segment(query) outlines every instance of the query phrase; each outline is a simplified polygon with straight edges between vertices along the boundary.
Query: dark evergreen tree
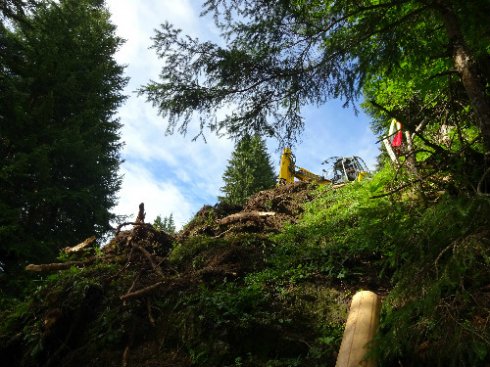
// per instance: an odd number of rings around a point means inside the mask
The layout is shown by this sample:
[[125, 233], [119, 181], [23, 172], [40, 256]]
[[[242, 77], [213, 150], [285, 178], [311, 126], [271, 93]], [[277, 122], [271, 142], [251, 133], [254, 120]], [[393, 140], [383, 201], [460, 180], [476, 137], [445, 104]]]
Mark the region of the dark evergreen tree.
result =
[[128, 80], [123, 76], [123, 67], [117, 64], [113, 57], [122, 40], [115, 35], [115, 27], [109, 22], [109, 14], [100, 0], [62, 0], [58, 2], [44, 2], [36, 7], [34, 12], [23, 21], [16, 23], [13, 31], [2, 25], [1, 31], [0, 112], [0, 260], [4, 269], [30, 261], [40, 261], [52, 258], [60, 247], [74, 244], [93, 234], [100, 234], [108, 230], [112, 215], [109, 211], [115, 204], [121, 180], [117, 173], [120, 161], [119, 122], [114, 117], [117, 107], [126, 99], [121, 93]]
[[267, 152], [264, 140], [257, 136], [245, 135], [237, 144], [223, 176], [224, 186], [220, 189], [225, 195], [218, 199], [223, 203], [231, 205], [243, 205], [247, 198], [258, 191], [271, 188], [275, 185], [275, 180], [276, 176], [270, 162], [270, 158]]
[[23, 22], [25, 18], [25, 13], [31, 8], [35, 7], [41, 0], [0, 0], [0, 18]]

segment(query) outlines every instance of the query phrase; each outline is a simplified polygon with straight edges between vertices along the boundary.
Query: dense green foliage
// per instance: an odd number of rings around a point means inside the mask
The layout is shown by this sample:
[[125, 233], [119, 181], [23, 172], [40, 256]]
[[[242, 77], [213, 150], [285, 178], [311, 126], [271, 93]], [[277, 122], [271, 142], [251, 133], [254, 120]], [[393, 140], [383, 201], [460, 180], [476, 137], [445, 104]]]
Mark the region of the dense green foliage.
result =
[[[0, 360], [12, 366], [109, 366], [119, 364], [193, 366], [334, 366], [350, 296], [359, 289], [371, 289], [383, 297], [380, 327], [371, 352], [382, 366], [458, 366], [487, 367], [490, 363], [490, 213], [488, 160], [489, 134], [487, 117], [489, 69], [488, 2], [455, 0], [317, 1], [207, 0], [205, 10], [214, 13], [228, 43], [223, 47], [182, 37], [168, 24], [155, 37], [157, 52], [166, 59], [162, 83], [149, 84], [143, 91], [170, 119], [169, 129], [185, 131], [194, 111], [203, 113], [200, 125], [247, 137], [239, 142], [225, 174], [224, 204], [243, 204], [253, 178], [274, 178], [262, 141], [250, 133], [261, 132], [292, 140], [303, 125], [300, 106], [342, 96], [350, 104], [363, 91], [376, 131], [383, 135], [391, 117], [401, 120], [411, 139], [400, 153], [396, 171], [381, 157], [379, 171], [371, 179], [337, 188], [325, 185], [310, 194], [302, 216], [275, 233], [244, 233], [259, 228], [255, 222], [234, 233], [221, 222], [227, 205], [204, 208], [182, 233], [164, 240], [175, 241], [169, 255], [154, 237], [137, 238], [148, 226], [139, 226], [140, 231], [122, 232], [104, 249], [96, 250], [90, 263], [42, 277], [25, 299], [0, 298]], [[114, 172], [118, 162], [117, 122], [110, 117], [121, 100], [121, 69], [110, 58], [119, 44], [100, 2], [66, 0], [43, 6], [11, 30], [2, 25], [0, 37], [1, 87], [0, 258], [4, 265], [47, 254], [70, 241], [104, 229], [119, 181]], [[0, 10], [12, 20], [23, 17], [19, 1], [1, 3]], [[213, 114], [227, 103], [236, 102], [238, 108], [218, 122]], [[171, 216], [154, 222], [156, 227], [171, 227]]]
[[408, 366], [485, 366], [490, 360], [490, 335], [486, 323], [490, 318], [488, 286], [490, 259], [489, 234], [490, 202], [487, 197], [452, 197], [444, 193], [427, 209], [416, 202], [411, 194], [371, 199], [388, 184], [392, 184], [394, 176], [390, 169], [376, 174], [372, 181], [361, 184], [357, 183], [338, 191], [327, 189], [320, 197], [309, 205], [301, 223], [288, 228], [276, 238], [284, 249], [283, 259], [289, 259], [291, 268], [300, 265], [323, 273], [347, 286], [375, 290], [384, 295], [381, 326], [374, 352], [385, 366], [399, 365]]
[[220, 189], [225, 195], [218, 199], [223, 203], [238, 206], [243, 205], [248, 198], [253, 194], [259, 191], [274, 187], [276, 175], [273, 170], [264, 140], [257, 135], [251, 136], [247, 135], [239, 140], [236, 145], [223, 176], [224, 186]]
[[[490, 36], [488, 29], [480, 29], [478, 36], [475, 32], [482, 23], [487, 21], [488, 3], [479, 1], [470, 3], [448, 2], [447, 6], [452, 7], [457, 13], [457, 21], [463, 39], [457, 39], [456, 35], [448, 36], [447, 27], [436, 26], [441, 20], [446, 23], [443, 16], [437, 12], [426, 12], [418, 16], [419, 20], [411, 30], [396, 26], [393, 31], [399, 39], [398, 32], [404, 32], [404, 41], [396, 48], [380, 54], [383, 58], [380, 63], [390, 57], [390, 53], [396, 53], [395, 65], [387, 64], [366, 75], [364, 86], [365, 109], [373, 118], [373, 128], [379, 135], [385, 135], [387, 131], [387, 122], [393, 117], [402, 122], [404, 132], [409, 133], [410, 141], [406, 140], [401, 152], [407, 158], [406, 163], [412, 174], [412, 179], [421, 181], [422, 186], [455, 191], [463, 190], [478, 191], [489, 191], [490, 183], [485, 177], [489, 160], [482, 155], [489, 150], [486, 124], [489, 119], [485, 117], [485, 122], [480, 121], [475, 105], [466, 88], [464, 78], [450, 56], [462, 42], [473, 56], [467, 59], [474, 63], [473, 68], [478, 69], [480, 86], [485, 86], [484, 92], [488, 95], [488, 81], [490, 77], [490, 69], [488, 47]], [[427, 34], [431, 34], [430, 43], [425, 38]], [[445, 180], [441, 177], [450, 177], [454, 180]], [[410, 52], [400, 52], [403, 50], [414, 50]]]
[[[121, 183], [117, 173], [120, 161], [119, 123], [113, 114], [125, 98], [121, 93], [126, 83], [122, 67], [112, 58], [123, 40], [115, 36], [115, 27], [109, 22], [109, 14], [100, 0], [64, 0], [60, 2], [43, 2], [37, 5], [28, 16], [17, 16], [9, 28], [6, 24], [7, 20], [3, 19], [0, 29], [0, 87], [0, 260], [2, 271], [11, 271], [15, 265], [24, 266], [26, 261], [40, 261], [54, 258], [59, 248], [75, 244], [91, 235], [100, 234], [107, 230], [112, 216], [110, 209], [115, 205], [116, 193]], [[17, 2], [12, 2], [11, 11]]]

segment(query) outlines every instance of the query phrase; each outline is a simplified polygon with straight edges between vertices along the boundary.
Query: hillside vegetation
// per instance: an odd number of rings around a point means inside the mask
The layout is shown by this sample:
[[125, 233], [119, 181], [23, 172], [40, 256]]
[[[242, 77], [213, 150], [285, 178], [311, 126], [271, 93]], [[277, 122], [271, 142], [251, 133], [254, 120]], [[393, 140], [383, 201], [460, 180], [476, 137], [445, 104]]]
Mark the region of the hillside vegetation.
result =
[[316, 187], [300, 184], [263, 191], [253, 196], [240, 213], [231, 213], [224, 206], [206, 207], [174, 238], [147, 225], [137, 225], [131, 230], [121, 231], [102, 249], [87, 250], [88, 254], [62, 255], [59, 261], [86, 261], [41, 277], [25, 299], [3, 300], [0, 331], [0, 356], [8, 366], [334, 366], [351, 297], [358, 289], [370, 289], [383, 297], [380, 329], [372, 350], [382, 366], [487, 366], [490, 362], [489, 304], [490, 300], [490, 198], [462, 193], [455, 196], [433, 190], [425, 207], [410, 190], [385, 196], [386, 189], [396, 182], [395, 173], [387, 167], [369, 180], [334, 189], [330, 186]]

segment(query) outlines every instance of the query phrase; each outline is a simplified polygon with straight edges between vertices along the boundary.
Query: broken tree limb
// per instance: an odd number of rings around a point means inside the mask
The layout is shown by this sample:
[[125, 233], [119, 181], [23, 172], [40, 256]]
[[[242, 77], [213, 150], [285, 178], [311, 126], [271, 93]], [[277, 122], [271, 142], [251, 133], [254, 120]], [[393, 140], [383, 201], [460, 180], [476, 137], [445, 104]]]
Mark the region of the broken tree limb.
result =
[[331, 188], [335, 190], [336, 189], [342, 188], [343, 187], [347, 185], [346, 183], [339, 183], [341, 184], [336, 184], [331, 186]]
[[148, 223], [136, 222], [125, 222], [118, 225], [118, 227], [116, 229], [116, 236], [120, 232], [122, 227], [125, 226], [130, 225], [137, 226], [141, 226], [152, 227], [152, 225]]
[[139, 209], [138, 214], [135, 220], [135, 222], [140, 223], [144, 223], [145, 218], [146, 214], [144, 206], [144, 203], [140, 203], [139, 205]]
[[79, 244], [72, 247], [65, 247], [63, 250], [65, 254], [75, 253], [80, 251], [91, 245], [96, 241], [96, 237], [95, 236], [91, 236], [80, 243]]
[[160, 281], [151, 285], [133, 292], [127, 293], [124, 295], [120, 296], [121, 301], [125, 301], [132, 298], [140, 297], [149, 293], [153, 292], [165, 283], [164, 281]]
[[236, 271], [232, 271], [235, 269], [228, 269], [224, 267], [219, 267], [207, 266], [197, 271], [196, 274], [197, 275], [201, 277], [206, 276], [212, 275], [229, 276], [236, 277], [238, 273]]
[[484, 173], [480, 179], [477, 186], [477, 194], [480, 195], [484, 195], [488, 196], [489, 194], [482, 192], [482, 186], [485, 182], [486, 175], [487, 176], [490, 172], [490, 168], [488, 168]]
[[136, 244], [132, 243], [131, 246], [136, 249], [140, 251], [145, 256], [155, 272], [161, 277], [162, 277], [163, 279], [164, 275], [161, 269], [158, 265], [154, 263], [153, 258], [153, 257], [147, 250], [140, 246]]
[[252, 211], [250, 212], [243, 212], [232, 214], [217, 221], [218, 225], [224, 225], [232, 223], [243, 220], [258, 219], [256, 218], [272, 216], [276, 215], [276, 212], [268, 212]]
[[415, 179], [410, 181], [405, 184], [401, 185], [394, 189], [393, 189], [386, 193], [378, 195], [372, 196], [371, 195], [370, 199], [375, 199], [384, 197], [392, 195], [407, 188], [416, 183], [424, 180], [437, 173], [437, 171], [435, 170], [417, 179]]
[[47, 272], [61, 270], [65, 270], [70, 268], [73, 266], [82, 267], [90, 264], [95, 261], [95, 257], [93, 257], [83, 261], [69, 261], [62, 263], [37, 264], [30, 264], [25, 267], [25, 271], [38, 272]]
[[215, 236], [213, 238], [217, 239], [222, 237], [226, 234], [232, 231], [236, 228], [236, 226], [232, 226], [230, 227], [226, 230]]
[[150, 299], [147, 298], [146, 301], [147, 311], [148, 319], [150, 323], [154, 328], [156, 324], [156, 323], [154, 318], [152, 314], [152, 310], [151, 309], [152, 307]]

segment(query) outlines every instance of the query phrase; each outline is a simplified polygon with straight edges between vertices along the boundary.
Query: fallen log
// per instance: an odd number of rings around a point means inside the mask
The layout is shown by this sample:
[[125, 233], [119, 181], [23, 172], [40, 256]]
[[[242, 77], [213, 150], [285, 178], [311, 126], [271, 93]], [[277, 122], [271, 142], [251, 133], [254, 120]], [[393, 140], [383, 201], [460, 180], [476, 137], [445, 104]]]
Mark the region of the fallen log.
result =
[[164, 275], [160, 267], [153, 261], [153, 257], [147, 250], [140, 246], [136, 244], [131, 244], [132, 248], [134, 248], [140, 251], [147, 259], [150, 264], [154, 270], [159, 276], [163, 278], [165, 276]]
[[78, 252], [91, 245], [96, 241], [96, 237], [94, 236], [93, 236], [86, 239], [82, 242], [72, 247], [66, 247], [62, 250], [67, 254], [74, 253]]
[[375, 336], [379, 323], [379, 314], [381, 305], [379, 297], [374, 293], [370, 291], [360, 291], [355, 294], [352, 300], [341, 344], [335, 367], [356, 367], [360, 366], [371, 367], [376, 367], [376, 361], [368, 354], [371, 342]]
[[95, 256], [86, 260], [80, 261], [69, 261], [62, 263], [35, 264], [30, 264], [25, 267], [25, 271], [38, 272], [48, 272], [52, 271], [65, 270], [70, 268], [73, 266], [82, 267], [90, 264], [95, 261]]
[[164, 281], [161, 281], [141, 289], [128, 293], [119, 297], [122, 301], [126, 301], [128, 299], [139, 297], [147, 294], [152, 292], [157, 289], [165, 283]]
[[233, 223], [244, 220], [254, 220], [258, 218], [272, 216], [276, 215], [276, 212], [267, 212], [255, 211], [252, 211], [248, 212], [243, 212], [232, 214], [221, 219], [216, 222], [220, 225], [225, 225]]

